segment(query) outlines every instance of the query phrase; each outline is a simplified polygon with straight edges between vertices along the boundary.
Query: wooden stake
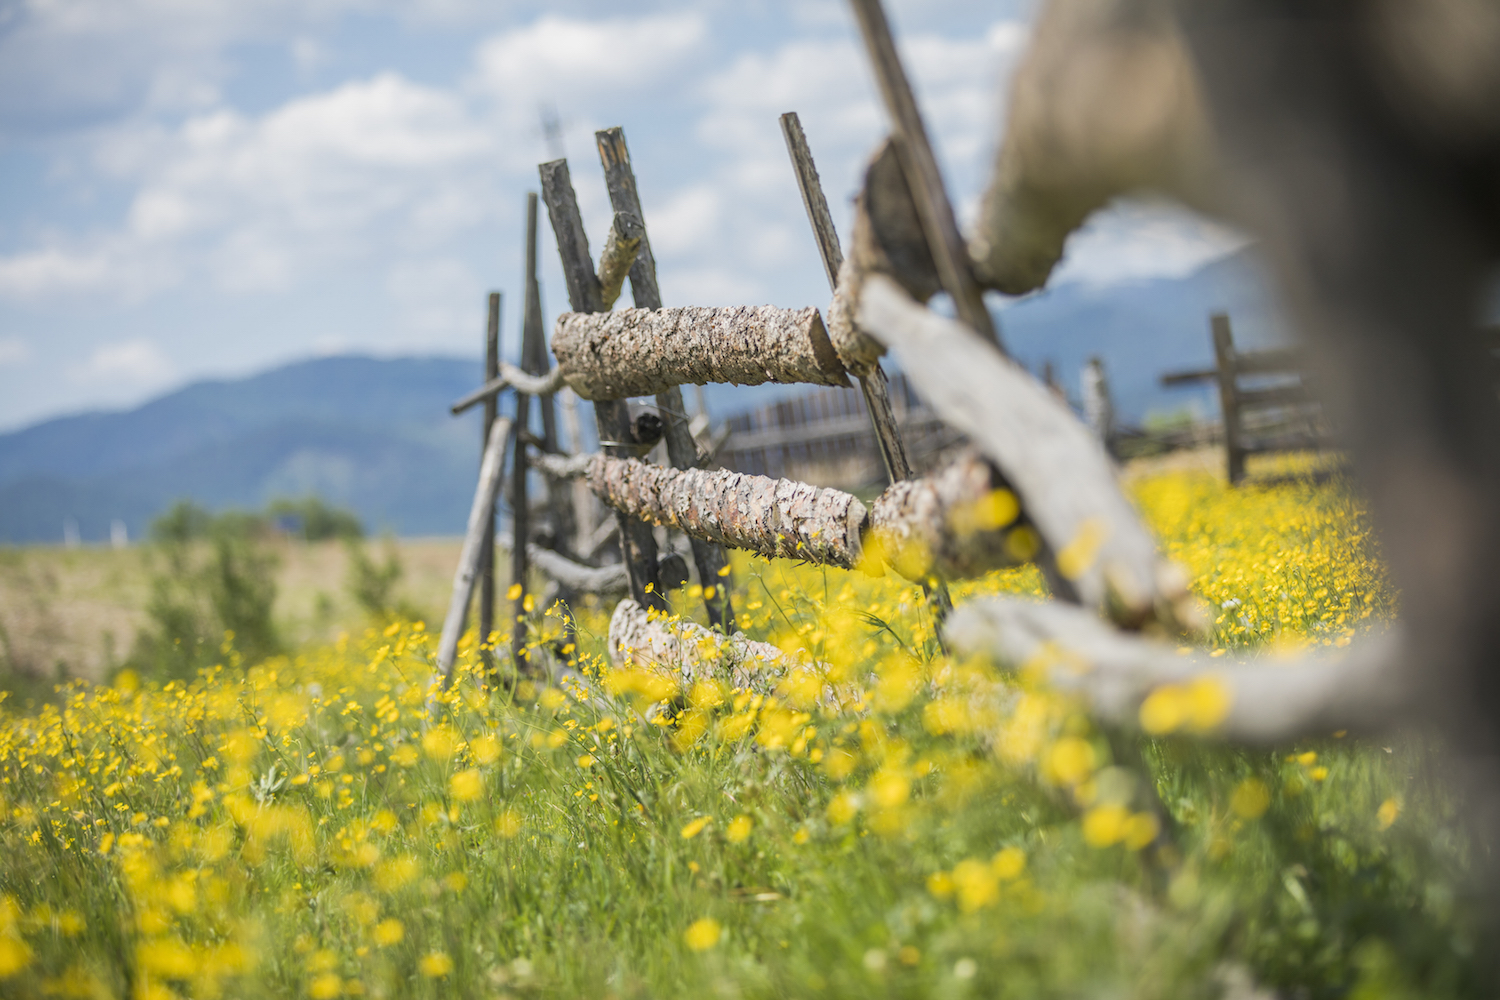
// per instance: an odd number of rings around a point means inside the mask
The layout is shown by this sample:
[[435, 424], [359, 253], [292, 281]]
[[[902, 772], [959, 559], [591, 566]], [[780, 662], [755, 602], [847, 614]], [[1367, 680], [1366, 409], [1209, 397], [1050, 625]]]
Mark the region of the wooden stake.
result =
[[908, 79], [901, 64], [880, 0], [849, 0], [864, 39], [877, 82], [892, 123], [893, 137], [942, 285], [953, 299], [958, 318], [999, 349], [1001, 340], [972, 272], [967, 249], [962, 237]]
[[1237, 484], [1245, 475], [1246, 452], [1242, 442], [1241, 416], [1238, 395], [1236, 356], [1229, 317], [1221, 312], [1211, 315], [1212, 336], [1216, 362], [1216, 378], [1219, 390], [1227, 461], [1227, 475], [1231, 485]]
[[[528, 593], [528, 563], [527, 552], [530, 535], [528, 483], [528, 438], [531, 396], [518, 391], [515, 398], [515, 441], [511, 487], [512, 534], [511, 563], [512, 598], [510, 613], [512, 655], [517, 671], [525, 671], [527, 655], [526, 604]], [[535, 193], [528, 193], [522, 341], [520, 355], [521, 367], [530, 374], [540, 374], [536, 367], [533, 342], [541, 337], [541, 322], [537, 268], [537, 199]]]
[[[807, 213], [816, 239], [831, 291], [837, 291], [838, 277], [843, 261], [842, 251], [810, 149], [797, 114], [790, 112], [781, 116], [780, 122]], [[911, 478], [912, 471], [889, 398], [886, 374], [877, 362], [870, 373], [859, 380], [889, 482], [893, 484]]]
[[[646, 230], [635, 177], [622, 128], [616, 127], [596, 132], [596, 140], [613, 209], [618, 214], [627, 214], [641, 220], [640, 238], [630, 272], [633, 301], [637, 308], [660, 309], [662, 304], [653, 255]], [[729, 563], [721, 547], [709, 541], [690, 537], [693, 556], [704, 591], [706, 609], [711, 625], [726, 632], [733, 632], [734, 614], [730, 594]], [[656, 394], [657, 407], [663, 423], [668, 458], [674, 467], [687, 469], [697, 466], [697, 448], [688, 425], [680, 387], [672, 386]]]
[[[561, 258], [571, 306], [578, 313], [602, 312], [601, 290], [593, 266], [566, 159], [560, 159], [539, 165], [542, 189]], [[656, 542], [650, 526], [617, 511], [616, 516], [625, 564], [630, 578], [632, 596], [643, 606], [667, 610], [657, 571]], [[629, 439], [630, 415], [624, 399], [594, 401], [594, 408], [600, 441], [625, 441]]]
[[510, 436], [511, 419], [502, 416], [497, 418], [490, 430], [488, 443], [482, 459], [475, 496], [472, 504], [449, 605], [440, 639], [436, 666], [444, 688], [450, 685], [457, 648], [476, 583], [485, 532], [486, 513], [493, 511], [503, 476], [503, 461], [506, 444]]
[[[494, 616], [496, 600], [494, 567], [495, 547], [495, 521], [496, 507], [492, 504], [486, 522], [486, 530], [481, 551], [481, 579], [478, 621], [478, 633], [481, 646], [488, 643], [490, 634], [494, 631]], [[486, 337], [485, 376], [487, 381], [499, 375], [499, 341], [503, 300], [501, 292], [491, 292], [488, 299], [488, 317]], [[497, 415], [497, 398], [489, 397], [484, 406], [483, 442], [482, 452], [488, 447], [489, 437]], [[483, 656], [487, 665], [493, 670], [493, 657], [491, 651], [485, 650]]]

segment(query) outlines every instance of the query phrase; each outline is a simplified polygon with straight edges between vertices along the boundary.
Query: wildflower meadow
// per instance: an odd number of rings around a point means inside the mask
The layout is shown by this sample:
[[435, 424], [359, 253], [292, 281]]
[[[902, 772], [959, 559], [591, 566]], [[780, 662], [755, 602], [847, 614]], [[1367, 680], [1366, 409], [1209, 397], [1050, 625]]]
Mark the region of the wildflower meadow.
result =
[[[556, 647], [574, 673], [559, 685], [491, 676], [475, 636], [464, 639], [458, 680], [446, 694], [432, 684], [436, 638], [422, 622], [398, 618], [330, 644], [248, 663], [227, 634], [220, 663], [186, 683], [121, 673], [102, 686], [74, 683], [34, 710], [0, 703], [0, 990], [4, 997], [692, 997], [876, 996], [1115, 997], [1449, 997], [1481, 990], [1478, 929], [1455, 811], [1437, 776], [1441, 750], [1417, 735], [1370, 743], [1345, 732], [1276, 752], [1223, 748], [1211, 736], [1225, 708], [1213, 689], [1164, 692], [1142, 706], [1141, 733], [1103, 730], [1017, 666], [949, 658], [923, 590], [901, 580], [739, 556], [731, 574], [741, 630], [794, 654], [800, 664], [759, 692], [609, 664], [606, 607], [537, 608], [524, 626], [538, 661]], [[1176, 471], [1138, 478], [1131, 489], [1167, 552], [1189, 569], [1212, 626], [1202, 640], [1217, 653], [1335, 644], [1394, 614], [1396, 602], [1358, 497], [1337, 477], [1294, 476], [1232, 489], [1206, 472]], [[1041, 577], [1029, 567], [954, 588], [956, 600], [982, 592], [1041, 593]], [[577, 644], [559, 645], [567, 614], [576, 619]]]

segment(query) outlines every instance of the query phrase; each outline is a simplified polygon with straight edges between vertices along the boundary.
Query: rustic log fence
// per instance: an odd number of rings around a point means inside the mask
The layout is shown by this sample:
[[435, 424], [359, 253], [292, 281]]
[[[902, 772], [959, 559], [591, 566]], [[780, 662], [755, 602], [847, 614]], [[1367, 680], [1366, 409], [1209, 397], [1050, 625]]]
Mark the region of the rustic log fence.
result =
[[[499, 365], [493, 378], [453, 408], [476, 405], [506, 389], [547, 397], [565, 387], [594, 403], [601, 449], [597, 455], [566, 455], [525, 428], [512, 436], [503, 417], [494, 422], [440, 648], [439, 668], [447, 678], [483, 542], [483, 513], [497, 492], [504, 438], [539, 452], [530, 461], [566, 497], [565, 482], [583, 483], [616, 512], [612, 532], [622, 548], [617, 568], [587, 565], [609, 534], [576, 535], [572, 554], [535, 548], [518, 521], [513, 571], [522, 586], [528, 560], [577, 589], [629, 589], [611, 621], [611, 655], [631, 660], [634, 643], [662, 666], [690, 674], [704, 667], [687, 650], [716, 635], [730, 667], [772, 652], [735, 635], [721, 547], [875, 572], [887, 567], [929, 585], [1031, 560], [1045, 573], [1055, 599], [1041, 603], [993, 597], [954, 610], [944, 631], [955, 652], [1041, 668], [1109, 723], [1129, 728], [1152, 693], [1174, 685], [1210, 685], [1229, 702], [1219, 735], [1244, 742], [1279, 742], [1346, 726], [1384, 726], [1412, 691], [1397, 628], [1292, 666], [1182, 656], [1166, 637], [1194, 630], [1201, 618], [1182, 571], [1162, 558], [1123, 492], [1105, 445], [1112, 421], [1102, 369], [1094, 369], [1089, 425], [1003, 351], [975, 274], [993, 284], [994, 254], [978, 270], [962, 239], [878, 0], [852, 0], [892, 124], [892, 136], [872, 158], [858, 203], [850, 255], [843, 257], [800, 125], [793, 114], [782, 118], [783, 131], [833, 294], [827, 325], [817, 309], [663, 307], [623, 134], [616, 128], [597, 134], [615, 218], [598, 268], [594, 265], [565, 159], [540, 165], [542, 193], [563, 265], [572, 311], [558, 318], [551, 346], [559, 364]], [[796, 481], [702, 469], [684, 418], [679, 386], [714, 381], [845, 386], [857, 378], [891, 485], [870, 507], [849, 494]], [[894, 353], [911, 388], [973, 449], [919, 479], [912, 477], [880, 358]], [[1258, 406], [1303, 406], [1302, 389], [1248, 385], [1240, 379], [1294, 370], [1296, 356], [1235, 353], [1227, 320], [1215, 320], [1216, 378], [1233, 414]], [[672, 527], [696, 541], [694, 556], [718, 631], [664, 627], [665, 585], [686, 575], [658, 564], [657, 527]], [[671, 466], [646, 463], [625, 397], [654, 394]], [[608, 311], [624, 273], [629, 275], [636, 308]], [[938, 315], [923, 303], [939, 290], [949, 293], [957, 316]], [[1235, 435], [1230, 455], [1254, 451], [1255, 441]], [[972, 244], [982, 250], [1002, 244], [989, 232]], [[1008, 197], [999, 174], [992, 199]]]
[[1303, 374], [1308, 365], [1302, 349], [1287, 347], [1242, 352], [1235, 347], [1229, 316], [1218, 312], [1210, 318], [1215, 361], [1215, 368], [1167, 373], [1161, 377], [1161, 385], [1168, 387], [1211, 381], [1218, 387], [1228, 480], [1234, 485], [1244, 478], [1247, 458], [1253, 454], [1295, 450], [1322, 450], [1333, 446], [1334, 439], [1318, 400], [1310, 393]]

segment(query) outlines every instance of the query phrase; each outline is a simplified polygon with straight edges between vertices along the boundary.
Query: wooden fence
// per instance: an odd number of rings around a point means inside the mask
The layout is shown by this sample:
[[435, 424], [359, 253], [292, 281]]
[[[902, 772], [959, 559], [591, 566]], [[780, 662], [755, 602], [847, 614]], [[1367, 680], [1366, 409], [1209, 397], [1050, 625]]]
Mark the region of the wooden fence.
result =
[[1246, 459], [1253, 454], [1294, 450], [1317, 450], [1332, 447], [1335, 440], [1321, 406], [1305, 382], [1305, 358], [1301, 349], [1288, 347], [1242, 352], [1234, 344], [1230, 318], [1220, 312], [1210, 317], [1216, 367], [1163, 374], [1161, 384], [1168, 387], [1210, 381], [1217, 386], [1221, 407], [1222, 437], [1226, 451], [1227, 474], [1231, 483], [1239, 483], [1245, 475]]
[[[724, 468], [754, 475], [802, 480], [847, 489], [859, 489], [886, 480], [879, 447], [864, 395], [854, 389], [816, 389], [725, 419], [728, 435], [715, 457]], [[964, 444], [964, 437], [950, 429], [929, 405], [918, 396], [903, 373], [889, 379], [889, 394], [895, 419], [915, 472], [927, 472], [938, 466]]]
[[[610, 624], [610, 653], [617, 662], [647, 661], [688, 678], [726, 664], [749, 684], [774, 684], [775, 670], [741, 670], [748, 659], [781, 660], [781, 652], [735, 635], [724, 547], [919, 580], [937, 600], [942, 639], [958, 655], [987, 656], [1047, 677], [1113, 726], [1137, 726], [1142, 702], [1154, 693], [1212, 687], [1225, 708], [1214, 732], [1243, 742], [1275, 742], [1385, 721], [1408, 694], [1396, 634], [1305, 657], [1295, 668], [1250, 657], [1183, 657], [1178, 637], [1201, 620], [1184, 572], [1164, 559], [1123, 491], [1103, 441], [1112, 422], [1104, 394], [1091, 409], [1093, 428], [1007, 355], [986, 307], [879, 0], [851, 0], [893, 130], [871, 162], [856, 208], [849, 255], [843, 254], [796, 116], [782, 116], [783, 132], [833, 294], [826, 327], [817, 309], [663, 307], [624, 136], [618, 128], [596, 133], [614, 218], [596, 268], [565, 159], [540, 165], [541, 187], [574, 310], [559, 318], [551, 341], [557, 367], [528, 351], [525, 369], [501, 364], [498, 376], [454, 406], [455, 412], [508, 390], [546, 397], [566, 387], [593, 403], [602, 452], [591, 455], [558, 455], [556, 445], [497, 417], [492, 425], [436, 664], [445, 684], [450, 678], [510, 440], [516, 449], [515, 476], [532, 466], [556, 483], [577, 479], [613, 509], [628, 597], [617, 605]], [[683, 412], [680, 384], [784, 382], [847, 387], [856, 380], [891, 484], [869, 508], [850, 493], [784, 478], [703, 469]], [[814, 425], [821, 440], [842, 420], [838, 441], [858, 438], [855, 406], [832, 394], [790, 405], [786, 415], [743, 427], [735, 452], [795, 465]], [[1300, 389], [1252, 384], [1255, 377], [1287, 374], [1293, 361], [1235, 354], [1226, 320], [1215, 324], [1219, 380], [1232, 412], [1304, 405]], [[671, 622], [664, 585], [685, 577], [658, 561], [658, 532], [666, 526], [689, 536], [713, 632]], [[918, 393], [970, 450], [921, 478], [913, 475], [898, 415]], [[1053, 600], [977, 597], [948, 614], [943, 581], [1027, 561], [1038, 564]], [[561, 582], [608, 578], [575, 539], [536, 561]], [[514, 579], [524, 590], [531, 538], [512, 538]], [[624, 397], [654, 394], [657, 421], [634, 419]], [[895, 353], [907, 380], [893, 393], [878, 360]], [[640, 461], [659, 438], [666, 441], [670, 466]], [[610, 311], [628, 273], [636, 308]], [[956, 316], [939, 315], [923, 303], [946, 291]], [[534, 609], [518, 596], [514, 632]], [[1260, 440], [1240, 435], [1232, 453], [1243, 455]], [[515, 670], [536, 669], [517, 648]]]

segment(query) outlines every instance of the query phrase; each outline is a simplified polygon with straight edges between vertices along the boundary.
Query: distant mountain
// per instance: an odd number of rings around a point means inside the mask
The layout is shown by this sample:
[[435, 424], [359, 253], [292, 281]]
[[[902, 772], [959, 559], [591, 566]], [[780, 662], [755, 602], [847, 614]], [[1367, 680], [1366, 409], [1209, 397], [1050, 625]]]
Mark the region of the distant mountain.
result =
[[405, 535], [461, 532], [477, 465], [478, 411], [458, 420], [448, 416], [447, 404], [479, 383], [481, 368], [477, 359], [332, 357], [302, 362], [241, 380], [199, 382], [126, 412], [85, 414], [53, 420], [0, 437], [0, 542], [61, 541], [66, 520], [74, 520], [84, 541], [106, 540], [112, 519], [124, 520], [131, 537], [139, 537], [152, 518], [177, 498], [188, 497], [213, 508], [258, 507], [274, 497], [314, 494], [354, 509], [373, 530], [390, 529]]
[[[479, 359], [334, 357], [300, 362], [242, 380], [198, 382], [128, 412], [82, 413], [0, 436], [0, 543], [61, 542], [66, 521], [74, 521], [83, 541], [107, 540], [112, 519], [121, 519], [134, 539], [175, 499], [187, 497], [213, 508], [263, 506], [269, 499], [313, 494], [355, 510], [372, 530], [412, 535], [462, 532], [478, 465], [478, 410], [454, 420], [447, 405], [480, 382]], [[1073, 283], [1009, 303], [996, 312], [1007, 349], [1037, 374], [1049, 360], [1070, 396], [1078, 396], [1078, 372], [1091, 354], [1103, 357], [1120, 419], [1137, 424], [1150, 413], [1193, 408], [1206, 416], [1218, 408], [1211, 388], [1162, 390], [1158, 377], [1166, 370], [1212, 366], [1208, 314], [1223, 310], [1232, 316], [1237, 344], [1250, 347], [1281, 341], [1285, 335], [1254, 254], [1242, 251], [1182, 278], [1145, 281], [1099, 288]], [[715, 420], [801, 391], [798, 386], [709, 386], [704, 395]], [[695, 410], [695, 393], [688, 389], [687, 406]]]
[[1205, 416], [1218, 413], [1217, 395], [1213, 387], [1163, 389], [1158, 379], [1166, 371], [1214, 367], [1208, 316], [1215, 311], [1229, 314], [1237, 347], [1263, 347], [1287, 342], [1287, 327], [1276, 308], [1270, 282], [1254, 252], [1246, 250], [1218, 260], [1183, 278], [1147, 280], [1099, 288], [1073, 283], [1015, 301], [996, 314], [1008, 351], [1038, 375], [1049, 360], [1070, 398], [1078, 399], [1080, 370], [1092, 354], [1102, 358], [1118, 415], [1126, 423], [1137, 424], [1149, 414], [1192, 409]]

